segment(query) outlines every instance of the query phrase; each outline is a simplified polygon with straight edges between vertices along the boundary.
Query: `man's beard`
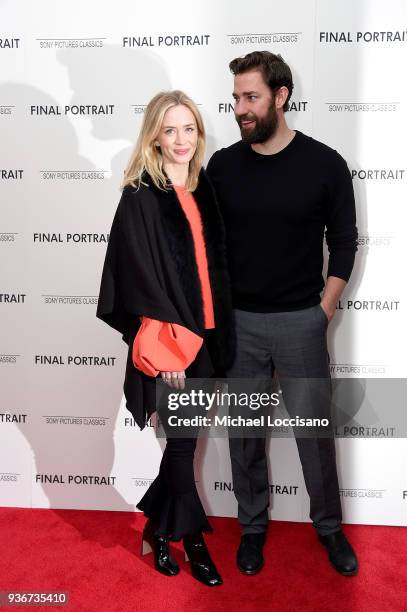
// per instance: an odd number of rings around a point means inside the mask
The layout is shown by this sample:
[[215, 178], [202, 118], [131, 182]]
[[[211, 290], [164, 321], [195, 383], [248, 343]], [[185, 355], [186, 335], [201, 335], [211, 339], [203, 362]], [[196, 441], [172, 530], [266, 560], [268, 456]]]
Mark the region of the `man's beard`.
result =
[[[248, 144], [258, 144], [266, 142], [276, 131], [278, 123], [278, 115], [273, 101], [266, 116], [262, 119], [251, 113], [241, 116], [235, 118], [240, 128], [242, 140]], [[245, 120], [253, 120], [255, 123], [254, 127], [245, 129], [240, 123]]]

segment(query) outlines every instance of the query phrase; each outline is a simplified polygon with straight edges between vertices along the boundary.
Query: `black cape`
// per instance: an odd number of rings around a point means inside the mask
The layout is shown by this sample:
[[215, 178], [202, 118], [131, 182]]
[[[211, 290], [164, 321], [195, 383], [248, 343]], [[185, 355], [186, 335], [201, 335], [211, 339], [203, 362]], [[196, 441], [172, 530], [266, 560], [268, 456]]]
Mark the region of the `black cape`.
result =
[[[144, 316], [184, 326], [204, 338], [204, 319], [202, 295], [190, 226], [174, 189], [169, 185], [165, 191], [156, 188], [148, 174], [144, 176], [148, 185], [136, 189], [128, 185], [124, 189], [113, 220], [102, 275], [96, 316], [122, 334], [122, 338], [128, 345], [128, 351], [124, 385], [126, 405], [139, 427], [143, 429], [147, 420], [155, 410], [155, 378], [147, 376], [134, 366], [132, 360], [132, 344], [140, 325], [139, 317]], [[215, 321], [215, 344], [217, 348], [216, 373], [227, 371], [233, 361], [235, 342], [229, 275], [227, 270], [224, 227], [212, 185], [203, 169], [200, 173], [198, 187], [193, 193], [201, 215], [208, 262], [208, 269], [213, 298]], [[216, 369], [204, 342], [195, 360], [186, 371], [187, 377], [211, 377]]]

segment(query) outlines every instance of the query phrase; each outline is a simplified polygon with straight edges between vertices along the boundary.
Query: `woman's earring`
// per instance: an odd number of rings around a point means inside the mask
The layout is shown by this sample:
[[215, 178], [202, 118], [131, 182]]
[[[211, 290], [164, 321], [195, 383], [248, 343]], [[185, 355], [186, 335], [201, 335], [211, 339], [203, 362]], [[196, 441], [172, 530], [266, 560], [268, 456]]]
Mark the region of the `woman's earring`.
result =
[[160, 147], [159, 141], [158, 143], [157, 141], [154, 143], [155, 147]]

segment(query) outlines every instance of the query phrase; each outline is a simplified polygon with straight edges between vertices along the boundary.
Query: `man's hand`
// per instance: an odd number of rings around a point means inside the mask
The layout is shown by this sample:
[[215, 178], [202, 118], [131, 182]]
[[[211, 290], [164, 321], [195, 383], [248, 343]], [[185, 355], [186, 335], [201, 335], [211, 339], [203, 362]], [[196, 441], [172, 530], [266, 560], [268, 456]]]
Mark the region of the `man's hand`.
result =
[[328, 322], [330, 322], [334, 315], [336, 310], [336, 306], [333, 307], [326, 302], [322, 299], [320, 305], [324, 312], [328, 320]]
[[185, 389], [185, 371], [180, 371], [178, 372], [160, 372], [161, 376], [164, 381], [168, 386], [178, 389]]
[[336, 306], [346, 285], [346, 281], [338, 277], [333, 276], [329, 276], [326, 283], [324, 292], [321, 301], [320, 305], [324, 311], [327, 317], [328, 321], [331, 321], [336, 311]]

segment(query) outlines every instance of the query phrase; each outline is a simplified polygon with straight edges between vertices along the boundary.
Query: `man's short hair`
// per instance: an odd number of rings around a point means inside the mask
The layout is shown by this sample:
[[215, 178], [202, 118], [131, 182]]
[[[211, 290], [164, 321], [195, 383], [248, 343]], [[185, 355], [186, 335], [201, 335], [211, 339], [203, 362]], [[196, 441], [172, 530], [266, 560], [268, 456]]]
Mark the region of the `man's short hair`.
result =
[[234, 76], [252, 70], [256, 70], [260, 71], [265, 82], [273, 93], [283, 86], [287, 87], [289, 94], [282, 110], [285, 112], [289, 109], [289, 102], [293, 88], [292, 74], [290, 68], [280, 54], [274, 54], [268, 51], [254, 51], [242, 57], [236, 58], [230, 62], [229, 67]]

